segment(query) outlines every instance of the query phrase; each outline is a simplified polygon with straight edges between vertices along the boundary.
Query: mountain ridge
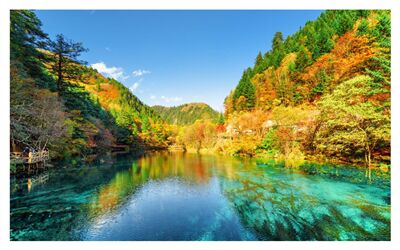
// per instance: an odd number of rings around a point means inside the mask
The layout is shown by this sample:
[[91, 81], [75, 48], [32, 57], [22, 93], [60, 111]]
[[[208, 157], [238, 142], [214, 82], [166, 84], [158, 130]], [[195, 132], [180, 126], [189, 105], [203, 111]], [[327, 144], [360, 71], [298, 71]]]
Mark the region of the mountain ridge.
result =
[[155, 105], [151, 107], [160, 117], [170, 124], [177, 125], [188, 125], [192, 124], [197, 120], [203, 120], [207, 119], [211, 120], [215, 122], [218, 120], [220, 114], [209, 106], [209, 105], [203, 102], [195, 102], [191, 103], [186, 103], [181, 105], [168, 107], [160, 105]]

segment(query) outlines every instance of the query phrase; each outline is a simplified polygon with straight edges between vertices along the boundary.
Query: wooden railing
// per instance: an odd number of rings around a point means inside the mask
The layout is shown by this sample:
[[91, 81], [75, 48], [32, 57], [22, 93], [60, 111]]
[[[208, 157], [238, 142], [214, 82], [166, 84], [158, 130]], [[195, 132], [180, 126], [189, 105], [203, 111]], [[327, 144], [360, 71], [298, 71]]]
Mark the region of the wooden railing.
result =
[[185, 147], [181, 145], [179, 145], [173, 144], [175, 145], [170, 145], [168, 148], [168, 150], [173, 151], [185, 151]]
[[10, 155], [10, 160], [15, 163], [18, 164], [30, 164], [42, 162], [49, 160], [49, 151], [45, 150], [38, 152], [30, 152], [27, 154], [25, 154], [21, 152], [11, 152]]

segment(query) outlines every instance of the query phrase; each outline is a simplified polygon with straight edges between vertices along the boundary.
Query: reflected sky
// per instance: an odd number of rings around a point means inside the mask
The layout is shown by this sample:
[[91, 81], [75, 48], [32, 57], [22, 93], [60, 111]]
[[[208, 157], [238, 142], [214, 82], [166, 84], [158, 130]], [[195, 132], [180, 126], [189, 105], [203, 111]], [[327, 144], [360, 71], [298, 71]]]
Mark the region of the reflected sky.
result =
[[[334, 168], [335, 178], [322, 174], [307, 175], [301, 170], [296, 171], [272, 165], [257, 165], [254, 160], [217, 156], [178, 153], [158, 152], [137, 158], [127, 155], [100, 161], [87, 166], [62, 168], [51, 171], [44, 182], [31, 181], [29, 190], [26, 181], [11, 179], [11, 240], [18, 240], [390, 240], [390, 184], [388, 179], [376, 177], [372, 183], [362, 179], [363, 172], [358, 170], [338, 170]], [[349, 171], [355, 179], [349, 178]]]

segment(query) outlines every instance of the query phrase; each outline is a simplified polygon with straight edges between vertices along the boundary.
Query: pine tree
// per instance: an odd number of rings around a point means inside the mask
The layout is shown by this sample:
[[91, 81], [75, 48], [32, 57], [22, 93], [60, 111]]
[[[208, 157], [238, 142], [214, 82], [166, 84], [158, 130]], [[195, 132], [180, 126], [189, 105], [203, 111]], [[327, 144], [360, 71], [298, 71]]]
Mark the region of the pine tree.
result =
[[263, 53], [259, 52], [256, 58], [255, 63], [255, 68], [259, 67], [261, 64], [263, 59], [262, 54]]
[[225, 122], [224, 116], [222, 112], [221, 112], [219, 116], [217, 124], [219, 125], [223, 125]]
[[57, 76], [57, 82], [59, 90], [63, 89], [64, 80], [69, 80], [76, 79], [80, 74], [79, 67], [75, 64], [86, 64], [85, 62], [78, 59], [82, 52], [88, 51], [89, 50], [83, 47], [82, 43], [77, 43], [66, 39], [63, 34], [58, 34], [55, 41], [51, 41], [49, 44], [49, 50], [55, 55], [50, 57], [53, 62], [52, 72]]
[[255, 105], [255, 88], [253, 84], [251, 82], [252, 73], [250, 68], [249, 68], [243, 73], [242, 78], [239, 82], [239, 83], [233, 94], [233, 101], [235, 109], [236, 110], [240, 111], [241, 110], [247, 110], [252, 109]]
[[283, 36], [282, 32], [276, 32], [273, 38], [272, 43], [272, 50], [274, 50], [278, 49], [282, 46], [283, 40]]
[[40, 60], [42, 56], [38, 49], [45, 49], [48, 39], [47, 34], [41, 30], [41, 22], [33, 12], [28, 10], [10, 10], [10, 58], [12, 61], [17, 60], [21, 62], [30, 76], [35, 77], [40, 77], [43, 75]]

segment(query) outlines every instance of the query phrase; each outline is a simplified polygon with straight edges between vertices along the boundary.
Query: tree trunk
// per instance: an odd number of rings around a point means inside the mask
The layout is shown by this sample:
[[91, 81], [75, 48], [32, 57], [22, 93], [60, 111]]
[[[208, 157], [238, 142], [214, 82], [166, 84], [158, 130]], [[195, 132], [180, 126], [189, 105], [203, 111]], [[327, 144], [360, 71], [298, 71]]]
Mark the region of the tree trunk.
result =
[[62, 57], [60, 53], [58, 56], [58, 59], [57, 72], [58, 80], [57, 78], [58, 89], [61, 90], [62, 88], [63, 81], [62, 72]]
[[368, 180], [371, 181], [372, 162], [371, 159], [371, 151], [369, 146], [367, 144], [367, 147], [365, 153], [365, 160], [367, 167], [365, 177], [368, 177]]
[[369, 172], [368, 177], [369, 181], [371, 181], [371, 173], [372, 169], [371, 156], [371, 152], [369, 149], [368, 154], [368, 168]]

